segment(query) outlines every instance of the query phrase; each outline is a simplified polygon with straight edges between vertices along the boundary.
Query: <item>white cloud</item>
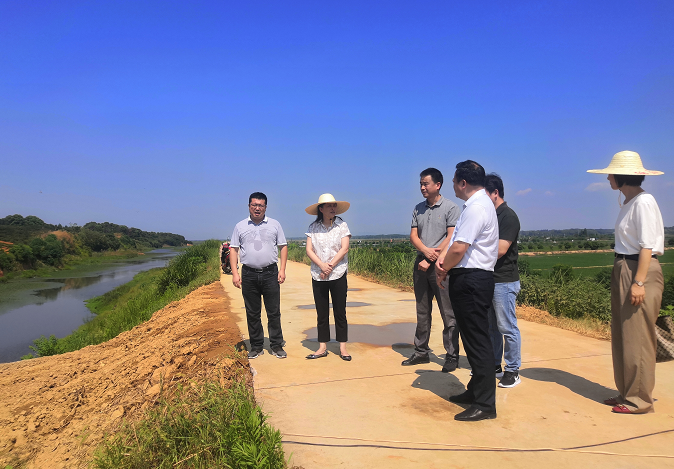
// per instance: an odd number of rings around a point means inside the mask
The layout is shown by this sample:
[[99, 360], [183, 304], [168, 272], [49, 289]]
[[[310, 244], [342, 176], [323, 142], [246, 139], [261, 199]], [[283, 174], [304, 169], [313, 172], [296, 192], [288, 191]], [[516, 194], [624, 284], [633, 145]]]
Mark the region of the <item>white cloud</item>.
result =
[[554, 192], [550, 191], [546, 191], [545, 194], [547, 196], [553, 196], [554, 194]]
[[585, 188], [586, 191], [596, 192], [597, 191], [607, 190], [610, 189], [610, 184], [607, 182], [594, 182], [596, 183], [592, 183]]
[[525, 195], [531, 192], [533, 190], [530, 188], [526, 188], [528, 189], [521, 190], [516, 192], [516, 195], [520, 196]]

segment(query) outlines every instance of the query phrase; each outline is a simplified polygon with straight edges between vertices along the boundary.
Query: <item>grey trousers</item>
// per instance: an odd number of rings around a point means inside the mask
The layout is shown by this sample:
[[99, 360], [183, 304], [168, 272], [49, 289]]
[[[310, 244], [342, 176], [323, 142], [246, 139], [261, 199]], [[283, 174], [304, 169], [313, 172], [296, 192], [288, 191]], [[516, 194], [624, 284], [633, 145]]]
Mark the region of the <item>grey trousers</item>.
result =
[[423, 258], [418, 255], [414, 265], [413, 278], [417, 317], [417, 323], [414, 341], [416, 356], [427, 356], [430, 351], [429, 343], [432, 319], [432, 301], [434, 297], [438, 304], [443, 322], [443, 342], [447, 357], [458, 360], [459, 354], [459, 332], [449, 297], [448, 286], [448, 276], [444, 282], [445, 289], [440, 289], [436, 282], [435, 267], [432, 263], [427, 271], [418, 270], [418, 264]]

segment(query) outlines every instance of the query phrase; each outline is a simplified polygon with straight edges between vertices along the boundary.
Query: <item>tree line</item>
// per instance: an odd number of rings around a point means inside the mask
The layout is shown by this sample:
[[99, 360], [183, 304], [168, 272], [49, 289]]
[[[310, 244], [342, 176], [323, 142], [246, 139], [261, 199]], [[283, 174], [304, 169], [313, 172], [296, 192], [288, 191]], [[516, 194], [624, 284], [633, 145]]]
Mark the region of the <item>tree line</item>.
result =
[[106, 222], [102, 223], [90, 222], [81, 227], [75, 224], [66, 226], [49, 224], [35, 216], [23, 216], [16, 214], [0, 218], [0, 270], [7, 271], [38, 268], [42, 265], [59, 266], [63, 264], [64, 257], [68, 255], [87, 257], [95, 253], [122, 250], [141, 250], [166, 246], [183, 246], [188, 243], [183, 236], [171, 233], [143, 231], [137, 228]]

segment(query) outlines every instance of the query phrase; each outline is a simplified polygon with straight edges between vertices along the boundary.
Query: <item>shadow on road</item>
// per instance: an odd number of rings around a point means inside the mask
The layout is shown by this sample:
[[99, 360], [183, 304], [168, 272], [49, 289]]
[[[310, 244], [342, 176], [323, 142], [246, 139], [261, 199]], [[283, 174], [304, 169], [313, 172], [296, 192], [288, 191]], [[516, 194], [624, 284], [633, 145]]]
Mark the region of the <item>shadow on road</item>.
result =
[[520, 375], [532, 380], [552, 382], [556, 383], [567, 388], [574, 393], [593, 401], [602, 403], [605, 398], [616, 395], [616, 390], [609, 388], [576, 375], [561, 370], [549, 368], [528, 368], [520, 370]]

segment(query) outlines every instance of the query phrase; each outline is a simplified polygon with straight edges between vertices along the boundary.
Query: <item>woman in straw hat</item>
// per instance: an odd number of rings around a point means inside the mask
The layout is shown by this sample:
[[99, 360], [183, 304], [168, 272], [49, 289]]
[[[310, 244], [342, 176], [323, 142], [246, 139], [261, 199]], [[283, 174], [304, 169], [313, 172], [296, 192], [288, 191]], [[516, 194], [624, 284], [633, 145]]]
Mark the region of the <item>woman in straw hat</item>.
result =
[[348, 260], [347, 256], [351, 234], [347, 225], [338, 215], [348, 210], [350, 203], [343, 201], [338, 201], [330, 194], [322, 194], [316, 203], [306, 208], [307, 213], [317, 217], [307, 230], [306, 252], [311, 261], [311, 270], [313, 291], [317, 314], [317, 324], [319, 348], [315, 353], [308, 355], [306, 359], [315, 359], [328, 356], [327, 344], [330, 340], [329, 313], [329, 294], [332, 298], [336, 337], [340, 347], [340, 358], [349, 362], [352, 357], [347, 353], [348, 327], [346, 316], [347, 280]]
[[614, 376], [619, 395], [604, 401], [615, 413], [634, 414], [653, 412], [653, 402], [652, 393], [655, 383], [656, 343], [655, 323], [659, 313], [664, 286], [663, 275], [657, 256], [664, 254], [664, 229], [663, 220], [657, 203], [652, 195], [647, 193], [640, 187], [646, 175], [662, 175], [660, 171], [645, 170], [638, 152], [623, 151], [615, 154], [608, 168], [588, 172], [606, 174], [612, 189], [625, 196], [615, 226], [615, 258], [611, 281], [612, 339], [612, 351]]

